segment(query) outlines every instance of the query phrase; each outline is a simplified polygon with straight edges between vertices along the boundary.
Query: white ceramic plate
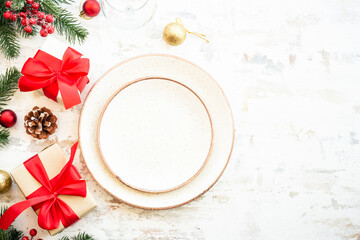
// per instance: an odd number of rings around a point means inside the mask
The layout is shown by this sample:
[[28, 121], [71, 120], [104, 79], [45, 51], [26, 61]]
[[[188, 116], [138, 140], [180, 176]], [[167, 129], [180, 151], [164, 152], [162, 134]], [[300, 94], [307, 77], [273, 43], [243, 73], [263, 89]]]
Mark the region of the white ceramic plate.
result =
[[[98, 183], [109, 193], [120, 200], [132, 206], [148, 209], [163, 209], [175, 207], [185, 204], [200, 196], [213, 186], [220, 177], [226, 166], [230, 157], [233, 145], [234, 135], [233, 121], [231, 111], [227, 100], [218, 84], [204, 71], [190, 62], [175, 57], [162, 55], [147, 55], [128, 60], [112, 68], [93, 86], [84, 103], [79, 122], [79, 137], [81, 152], [88, 169]], [[159, 193], [150, 193], [137, 190], [128, 186], [117, 179], [115, 175], [111, 173], [102, 159], [97, 139], [97, 126], [100, 116], [110, 97], [115, 95], [120, 88], [138, 79], [155, 76], [158, 78], [167, 78], [178, 82], [186, 86], [194, 91], [204, 103], [211, 117], [213, 130], [213, 137], [211, 153], [206, 164], [200, 173], [192, 181], [180, 188], [169, 192]]]
[[211, 152], [212, 132], [211, 119], [203, 102], [192, 90], [174, 80], [162, 78], [141, 78], [121, 87], [118, 91], [109, 101], [100, 117], [98, 129], [99, 145], [103, 159], [111, 171], [123, 182], [129, 186], [145, 192], [165, 192], [174, 190], [188, 183], [197, 176], [205, 165]]

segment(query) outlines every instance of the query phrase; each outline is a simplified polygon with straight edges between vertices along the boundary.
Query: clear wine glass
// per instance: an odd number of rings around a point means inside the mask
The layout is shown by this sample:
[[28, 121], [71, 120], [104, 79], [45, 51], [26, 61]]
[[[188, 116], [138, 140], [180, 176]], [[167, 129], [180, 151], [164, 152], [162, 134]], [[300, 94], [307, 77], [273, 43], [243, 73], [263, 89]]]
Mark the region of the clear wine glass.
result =
[[141, 27], [150, 21], [154, 14], [156, 9], [156, 4], [157, 6], [156, 0], [104, 0], [106, 1], [101, 1], [102, 9], [104, 16], [112, 22], [116, 26], [122, 29], [128, 29], [126, 30], [136, 29]]

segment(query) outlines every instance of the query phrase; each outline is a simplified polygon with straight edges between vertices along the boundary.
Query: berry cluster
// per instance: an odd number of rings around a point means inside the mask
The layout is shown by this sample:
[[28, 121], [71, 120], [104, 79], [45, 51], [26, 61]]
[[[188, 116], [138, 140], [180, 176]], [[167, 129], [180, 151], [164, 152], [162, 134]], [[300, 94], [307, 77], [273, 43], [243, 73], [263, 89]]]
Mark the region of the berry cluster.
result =
[[[37, 234], [37, 230], [35, 229], [31, 229], [29, 232], [29, 233], [31, 237], [30, 239], [28, 236], [21, 237], [23, 238], [20, 240], [32, 240]], [[43, 240], [40, 238], [38, 238], [38, 240]]]
[[3, 14], [4, 18], [13, 21], [17, 21], [18, 17], [21, 18], [21, 25], [23, 25], [26, 33], [31, 33], [35, 24], [41, 26], [40, 35], [45, 38], [48, 34], [52, 34], [55, 30], [53, 26], [49, 25], [54, 21], [54, 17], [48, 13], [47, 15], [43, 12], [39, 11], [39, 4], [33, 0], [26, 0], [26, 4], [22, 11], [18, 13], [11, 11], [11, 7], [13, 3], [12, 1], [6, 1], [5, 5], [8, 10]]

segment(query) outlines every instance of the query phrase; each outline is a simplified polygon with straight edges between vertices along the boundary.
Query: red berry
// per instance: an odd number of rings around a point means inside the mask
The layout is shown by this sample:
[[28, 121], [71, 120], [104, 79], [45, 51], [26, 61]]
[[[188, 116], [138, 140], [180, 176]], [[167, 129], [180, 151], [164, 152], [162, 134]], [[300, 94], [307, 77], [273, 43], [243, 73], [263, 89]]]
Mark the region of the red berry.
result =
[[20, 18], [26, 18], [27, 16], [28, 15], [24, 12], [20, 12], [19, 15]]
[[49, 25], [51, 26], [48, 26], [47, 30], [49, 34], [55, 33], [54, 32], [55, 30], [53, 26]]
[[[26, 33], [31, 33], [32, 31], [32, 27], [30, 26], [26, 26], [24, 29]], [[30, 235], [31, 235], [31, 234], [30, 233]]]
[[7, 1], [5, 4], [5, 5], [7, 8], [11, 8], [11, 5], [14, 3], [11, 1]]
[[4, 12], [4, 15], [3, 15], [5, 19], [9, 19], [13, 16], [12, 15], [10, 11], [8, 11]]
[[29, 237], [25, 236], [20, 239], [22, 240], [29, 240]]
[[17, 15], [16, 14], [12, 14], [11, 17], [11, 21], [16, 21], [17, 19]]
[[40, 34], [42, 37], [46, 37], [48, 35], [48, 31], [47, 30], [43, 28], [43, 29], [40, 30]]
[[24, 18], [21, 20], [21, 25], [25, 26], [28, 25], [28, 19]]
[[87, 15], [89, 17], [94, 17], [98, 15], [100, 11], [100, 5], [98, 1], [96, 0], [86, 0], [83, 5], [82, 8], [83, 11], [85, 15]]
[[31, 25], [35, 25], [36, 24], [36, 20], [34, 18], [30, 18], [29, 21], [30, 26]]
[[54, 20], [53, 16], [49, 14], [48, 16], [47, 14], [45, 19], [47, 21], [45, 22], [52, 23]]
[[39, 3], [36, 2], [32, 4], [32, 8], [34, 9], [38, 9], [39, 7]]
[[33, 0], [26, 0], [27, 4], [32, 4], [33, 2]]
[[43, 29], [47, 29], [49, 25], [45, 24], [43, 24], [42, 27]]
[[35, 229], [31, 229], [29, 233], [32, 237], [36, 236], [37, 232], [37, 230]]
[[38, 12], [38, 10], [36, 9], [34, 9], [32, 10], [31, 11], [32, 14], [37, 14]]
[[37, 15], [39, 19], [44, 19], [45, 17], [45, 13], [43, 12], [38, 12]]
[[36, 23], [37, 25], [42, 26], [43, 24], [43, 20], [38, 19]]

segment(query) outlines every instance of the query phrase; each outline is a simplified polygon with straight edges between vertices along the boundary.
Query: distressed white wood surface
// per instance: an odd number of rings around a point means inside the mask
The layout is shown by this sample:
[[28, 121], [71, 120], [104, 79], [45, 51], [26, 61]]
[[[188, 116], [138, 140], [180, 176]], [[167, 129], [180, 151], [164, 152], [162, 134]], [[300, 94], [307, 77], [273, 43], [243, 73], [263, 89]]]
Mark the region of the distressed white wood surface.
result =
[[[63, 235], [72, 235], [84, 230], [100, 239], [315, 239], [360, 239], [360, 81], [360, 2], [356, 0], [321, 0], [315, 1], [255, 0], [171, 1], [159, 0], [155, 18], [141, 30], [131, 32], [119, 31], [112, 28], [102, 16], [89, 21], [83, 21], [91, 33], [87, 43], [77, 48], [91, 58], [90, 86], [111, 66], [125, 59], [147, 53], [171, 53], [187, 59], [201, 66], [214, 76], [227, 94], [233, 110], [236, 128], [236, 140], [232, 158], [224, 174], [216, 185], [202, 197], [182, 207], [170, 210], [152, 211], [137, 209], [118, 202], [106, 193], [96, 184], [78, 157], [75, 164], [88, 183], [90, 189], [99, 204], [98, 208], [86, 217], [55, 237], [50, 238], [45, 231], [39, 231], [42, 239], [57, 239]], [[11, 131], [10, 145], [0, 151], [0, 168], [9, 171], [40, 150], [55, 141], [68, 149], [77, 139], [77, 123], [81, 106], [65, 111], [57, 104], [35, 93], [17, 93], [8, 106], [18, 113], [19, 122]], [[59, 129], [48, 141], [38, 141], [25, 134], [22, 118], [34, 105], [46, 106], [52, 109], [59, 118]], [[189, 36], [185, 43], [177, 47], [167, 46], [162, 40], [162, 28], [176, 17], [181, 17], [185, 25], [191, 30], [207, 33], [212, 43], [207, 44], [196, 38]], [[34, 54], [44, 41], [40, 36], [32, 39], [21, 40], [22, 50], [20, 58], [10, 61], [1, 56], [0, 72], [11, 66], [21, 68], [26, 59]], [[35, 213], [28, 210], [15, 222], [15, 226], [25, 231], [37, 226]], [[25, 199], [15, 184], [9, 193], [0, 195], [0, 203], [9, 205]], [[76, 3], [71, 9], [76, 13], [78, 9]], [[82, 97], [90, 90], [88, 85]]]

